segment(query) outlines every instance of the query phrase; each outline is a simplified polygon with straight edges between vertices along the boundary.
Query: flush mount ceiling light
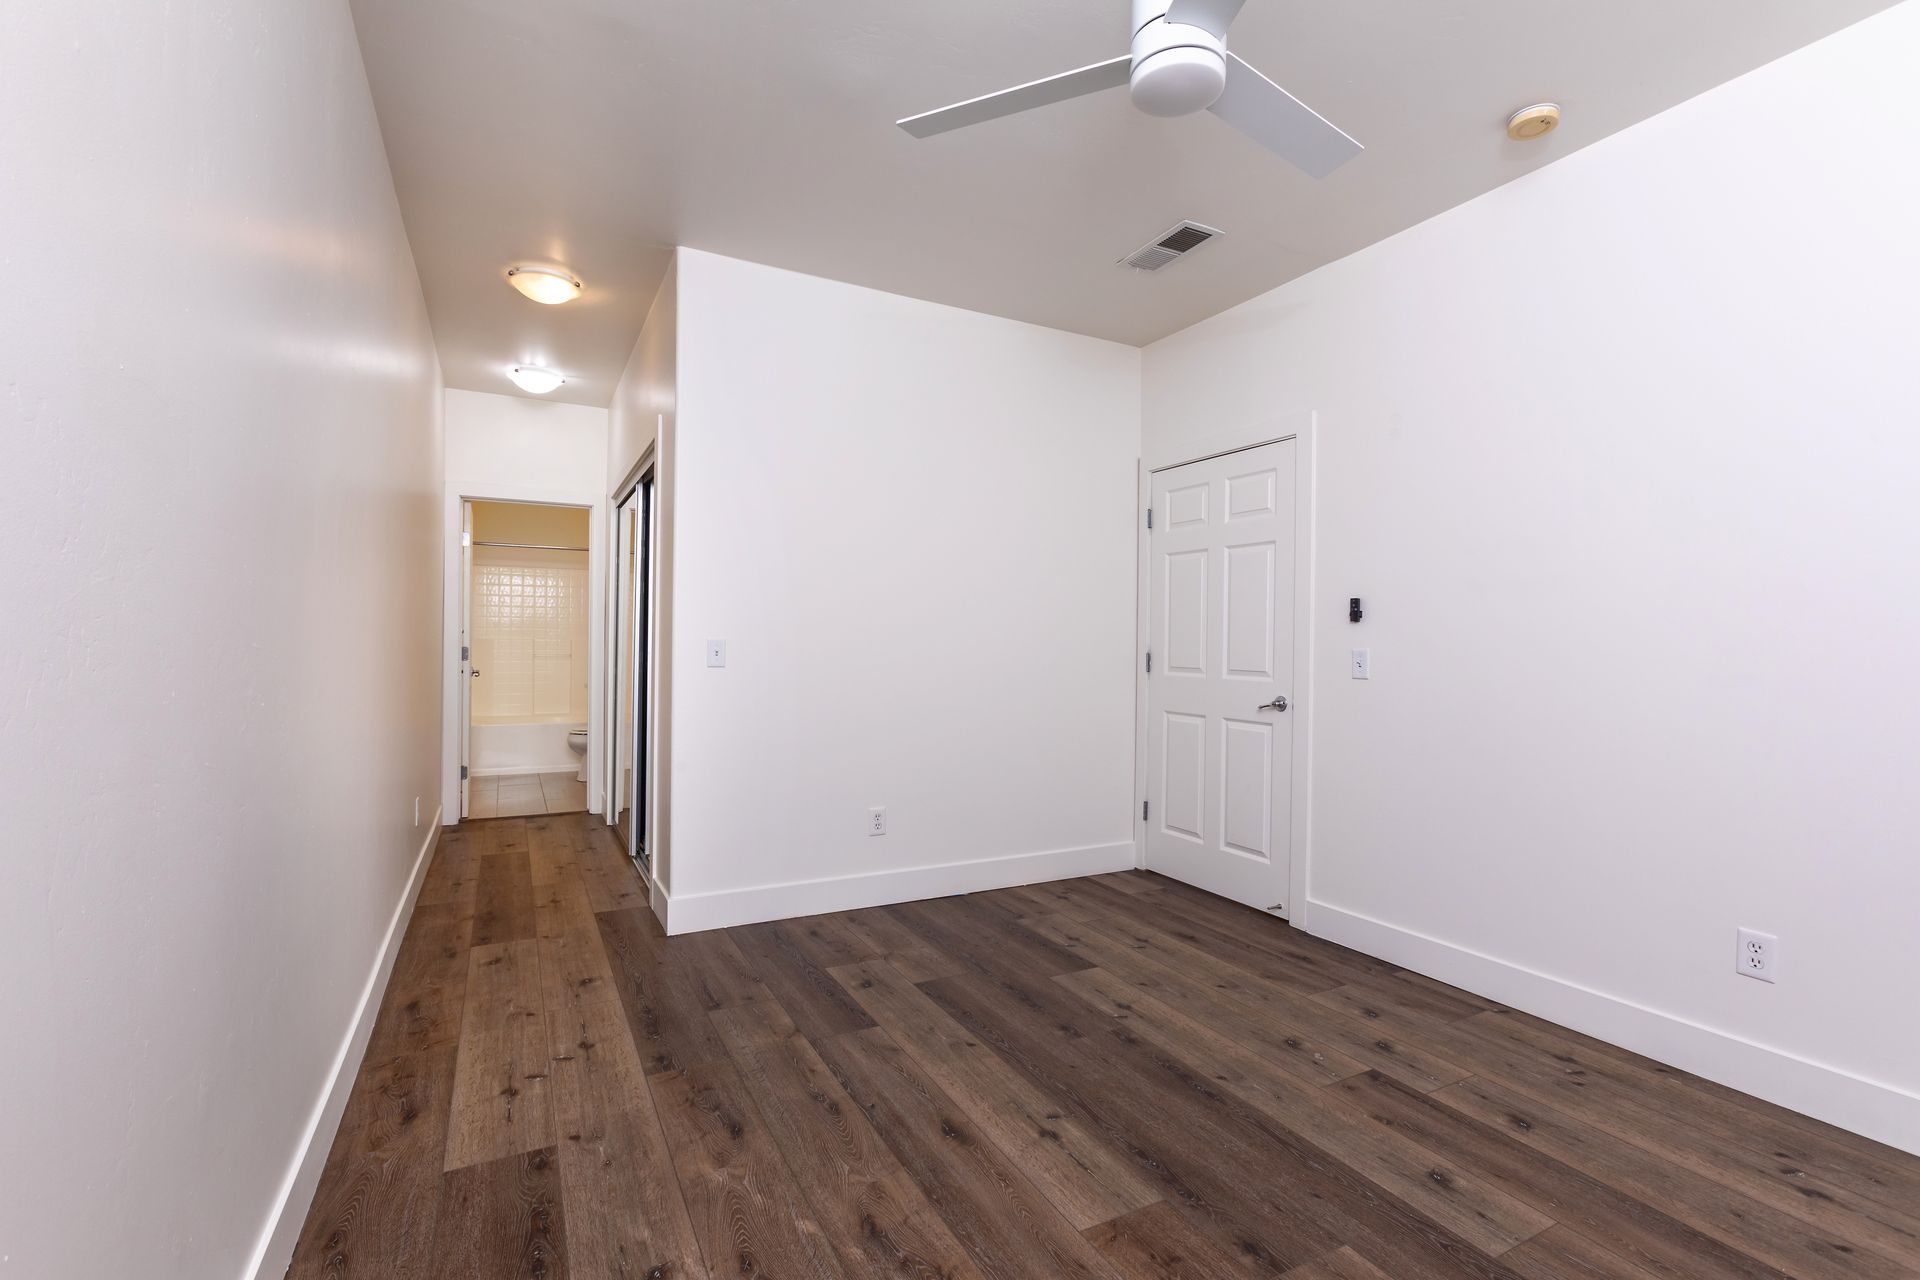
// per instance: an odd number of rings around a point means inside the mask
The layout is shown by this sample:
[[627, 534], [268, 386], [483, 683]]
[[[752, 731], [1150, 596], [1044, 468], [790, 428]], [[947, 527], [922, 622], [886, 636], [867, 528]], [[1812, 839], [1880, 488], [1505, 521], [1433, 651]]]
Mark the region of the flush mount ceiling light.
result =
[[521, 365], [509, 368], [508, 377], [522, 390], [533, 395], [544, 395], [556, 389], [566, 381], [563, 375], [552, 370], [534, 366]]
[[525, 296], [542, 304], [555, 305], [571, 301], [579, 296], [583, 287], [581, 281], [563, 268], [522, 264], [510, 267], [506, 273], [508, 281]]
[[1512, 139], [1522, 141], [1534, 140], [1554, 131], [1560, 122], [1561, 110], [1557, 104], [1542, 103], [1527, 107], [1513, 114], [1507, 123], [1507, 134]]

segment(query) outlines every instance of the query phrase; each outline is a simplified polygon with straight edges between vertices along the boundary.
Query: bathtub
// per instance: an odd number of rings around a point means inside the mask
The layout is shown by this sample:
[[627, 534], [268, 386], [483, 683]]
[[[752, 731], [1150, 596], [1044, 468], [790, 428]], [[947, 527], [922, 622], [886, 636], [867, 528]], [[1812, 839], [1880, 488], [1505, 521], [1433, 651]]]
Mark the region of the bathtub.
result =
[[573, 753], [568, 746], [568, 732], [586, 728], [584, 724], [569, 721], [492, 723], [477, 720], [470, 728], [469, 766], [473, 776], [525, 774], [548, 772], [574, 773], [580, 768], [581, 758]]

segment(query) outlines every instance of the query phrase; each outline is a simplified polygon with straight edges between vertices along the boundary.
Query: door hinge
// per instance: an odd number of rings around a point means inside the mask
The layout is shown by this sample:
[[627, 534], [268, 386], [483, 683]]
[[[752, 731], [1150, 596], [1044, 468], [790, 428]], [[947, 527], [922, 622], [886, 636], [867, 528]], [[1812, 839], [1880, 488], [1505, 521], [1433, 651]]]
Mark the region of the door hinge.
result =
[[462, 532], [461, 547], [468, 548], [472, 546], [472, 536], [470, 532]]
[[469, 777], [469, 770], [467, 765], [462, 765], [460, 768], [460, 777], [462, 781], [467, 781]]
[[1150, 675], [1152, 668], [1152, 659], [1151, 650], [1146, 650], [1145, 672]]
[[470, 647], [462, 644], [460, 656], [462, 662], [466, 662], [470, 660]]
[[1143, 799], [1142, 806], [1142, 822], [1147, 821], [1149, 813], [1149, 801]]
[[1152, 509], [1149, 507], [1146, 512], [1146, 526], [1150, 531], [1153, 527], [1153, 516]]

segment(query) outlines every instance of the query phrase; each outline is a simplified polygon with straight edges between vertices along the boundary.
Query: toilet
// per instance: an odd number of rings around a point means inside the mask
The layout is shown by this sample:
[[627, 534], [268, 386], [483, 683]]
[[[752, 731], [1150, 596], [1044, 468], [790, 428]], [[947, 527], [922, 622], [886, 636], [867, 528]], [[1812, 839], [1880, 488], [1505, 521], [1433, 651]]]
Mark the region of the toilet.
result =
[[586, 756], [588, 749], [588, 733], [585, 727], [572, 729], [568, 734], [568, 745], [570, 750], [581, 759], [576, 780], [583, 782], [587, 782], [587, 765]]

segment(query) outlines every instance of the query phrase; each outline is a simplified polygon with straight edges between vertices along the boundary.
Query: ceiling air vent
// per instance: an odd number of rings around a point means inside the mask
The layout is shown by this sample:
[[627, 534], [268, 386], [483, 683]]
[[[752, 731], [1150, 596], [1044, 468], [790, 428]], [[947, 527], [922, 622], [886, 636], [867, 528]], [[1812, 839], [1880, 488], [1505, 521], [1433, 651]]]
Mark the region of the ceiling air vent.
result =
[[1186, 220], [1179, 224], [1160, 237], [1121, 260], [1121, 264], [1143, 271], [1156, 271], [1180, 258], [1195, 248], [1222, 234], [1219, 230]]

